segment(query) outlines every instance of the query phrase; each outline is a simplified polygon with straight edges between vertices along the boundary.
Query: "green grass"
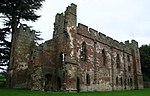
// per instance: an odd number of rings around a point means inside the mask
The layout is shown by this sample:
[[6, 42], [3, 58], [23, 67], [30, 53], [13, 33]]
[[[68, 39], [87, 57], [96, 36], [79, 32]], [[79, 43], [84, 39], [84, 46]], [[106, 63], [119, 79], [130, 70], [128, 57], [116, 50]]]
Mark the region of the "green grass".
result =
[[46, 92], [36, 91], [32, 91], [25, 89], [14, 89], [0, 88], [0, 96], [150, 96], [150, 88], [145, 89], [141, 90], [137, 90], [125, 91], [118, 91], [102, 92], [81, 92], [77, 93], [75, 92], [76, 93], [71, 92], [73, 93], [65, 92]]

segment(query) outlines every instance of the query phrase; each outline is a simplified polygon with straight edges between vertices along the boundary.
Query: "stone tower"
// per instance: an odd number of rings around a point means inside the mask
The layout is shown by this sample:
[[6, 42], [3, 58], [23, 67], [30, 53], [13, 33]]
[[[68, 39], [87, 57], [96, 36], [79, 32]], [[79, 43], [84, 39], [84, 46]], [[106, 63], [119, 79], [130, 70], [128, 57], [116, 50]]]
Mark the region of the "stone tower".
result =
[[133, 66], [134, 70], [135, 82], [134, 81], [135, 85], [135, 89], [143, 89], [143, 76], [141, 70], [140, 56], [140, 54], [138, 46], [138, 42], [137, 42], [134, 40], [132, 40], [131, 45], [133, 57], [134, 62], [133, 60], [134, 64]]
[[[57, 14], [56, 17], [54, 25], [54, 31], [53, 38], [56, 43], [56, 47], [57, 53], [56, 52], [57, 56], [56, 54], [58, 60], [56, 61], [58, 65], [59, 68], [58, 69], [60, 70], [58, 75], [60, 76], [61, 82], [61, 88], [67, 91], [68, 90], [76, 90], [76, 78], [77, 64], [76, 60], [75, 41], [74, 37], [76, 33], [77, 28], [76, 27], [77, 20], [76, 9], [77, 6], [74, 4], [70, 4], [72, 5], [68, 6], [65, 12], [60, 14]], [[58, 61], [60, 62], [57, 62]]]
[[20, 27], [17, 29], [16, 30], [13, 43], [16, 45], [12, 46], [13, 48], [13, 52], [11, 54], [10, 60], [10, 64], [8, 68], [8, 73], [7, 84], [8, 82], [7, 86], [13, 87], [28, 88], [29, 70], [28, 72], [29, 68], [29, 67], [32, 61], [31, 59], [32, 55], [33, 47], [34, 49], [35, 43], [34, 45], [35, 32], [30, 30], [29, 28], [23, 28], [23, 27], [21, 24]]

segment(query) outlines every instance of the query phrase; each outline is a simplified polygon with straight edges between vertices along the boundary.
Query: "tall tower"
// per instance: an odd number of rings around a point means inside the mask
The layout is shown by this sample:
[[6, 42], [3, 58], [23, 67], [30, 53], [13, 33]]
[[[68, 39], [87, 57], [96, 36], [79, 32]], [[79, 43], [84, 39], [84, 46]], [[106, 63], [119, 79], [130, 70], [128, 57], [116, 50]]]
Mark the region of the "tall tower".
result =
[[7, 86], [11, 87], [15, 87], [26, 88], [28, 87], [29, 72], [28, 71], [29, 65], [31, 62], [32, 51], [34, 47], [34, 42], [35, 32], [30, 30], [29, 28], [23, 28], [23, 27], [21, 24], [20, 27], [17, 29], [16, 30], [14, 38], [15, 38], [13, 42], [15, 44], [11, 47], [13, 47], [13, 52], [11, 54], [10, 60], [11, 60], [8, 70], [8, 76], [7, 80], [8, 82]]
[[141, 70], [140, 56], [140, 54], [138, 46], [138, 42], [137, 42], [134, 40], [132, 40], [131, 44], [133, 59], [133, 63], [134, 73], [135, 81], [134, 79], [135, 89], [143, 89], [143, 76]]
[[76, 74], [77, 68], [75, 47], [76, 47], [75, 41], [76, 29], [77, 18], [76, 13], [76, 7], [78, 7], [74, 4], [70, 4], [72, 5], [68, 6], [65, 12], [60, 14], [57, 14], [55, 18], [54, 29], [53, 40], [54, 40], [56, 45], [55, 46], [56, 53], [57, 59], [55, 63], [57, 64], [59, 72], [58, 71], [58, 75], [60, 78], [61, 84], [59, 85], [63, 85], [60, 87], [64, 90], [76, 90], [76, 82], [73, 81], [76, 81]]

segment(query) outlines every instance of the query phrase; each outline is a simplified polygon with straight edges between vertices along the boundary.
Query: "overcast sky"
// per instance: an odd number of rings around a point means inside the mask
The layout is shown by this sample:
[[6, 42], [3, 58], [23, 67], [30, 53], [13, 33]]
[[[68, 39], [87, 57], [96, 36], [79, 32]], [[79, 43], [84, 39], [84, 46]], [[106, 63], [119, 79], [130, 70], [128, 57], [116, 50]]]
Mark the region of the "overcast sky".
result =
[[80, 23], [84, 24], [96, 30], [121, 42], [121, 41], [125, 42], [123, 41], [134, 39], [139, 42], [139, 45], [146, 44], [150, 44], [150, 0], [46, 0], [43, 4], [43, 8], [39, 11], [37, 12], [42, 16], [37, 22], [33, 23], [27, 23], [35, 27], [32, 27], [36, 30], [41, 31], [42, 33], [41, 37], [45, 40], [51, 39], [52, 38], [53, 30], [54, 29], [53, 25], [55, 18], [56, 13], [60, 13], [65, 11], [67, 6], [73, 3], [77, 5], [77, 22]]

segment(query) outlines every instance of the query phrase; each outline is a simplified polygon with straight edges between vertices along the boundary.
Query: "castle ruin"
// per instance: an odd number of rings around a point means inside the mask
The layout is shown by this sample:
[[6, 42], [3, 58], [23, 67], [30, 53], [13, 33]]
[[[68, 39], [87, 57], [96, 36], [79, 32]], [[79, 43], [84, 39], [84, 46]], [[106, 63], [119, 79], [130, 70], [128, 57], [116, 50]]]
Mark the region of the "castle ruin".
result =
[[143, 79], [141, 71], [140, 59], [140, 55], [139, 51], [138, 44], [135, 40], [132, 40], [131, 43], [129, 41], [125, 41], [125, 43], [119, 42], [87, 26], [80, 23], [77, 26], [77, 22], [76, 5], [74, 4], [69, 5], [64, 13], [57, 14], [55, 18], [54, 27], [53, 38], [43, 43], [38, 46], [35, 46], [34, 39], [35, 35], [35, 31], [30, 31], [30, 29], [25, 29], [21, 26], [15, 31], [18, 31], [16, 35], [14, 43], [15, 43], [13, 53], [11, 53], [10, 66], [9, 66], [7, 82], [7, 86], [17, 88], [29, 88], [33, 90], [58, 91], [103, 91], [120, 90], [143, 89]]

